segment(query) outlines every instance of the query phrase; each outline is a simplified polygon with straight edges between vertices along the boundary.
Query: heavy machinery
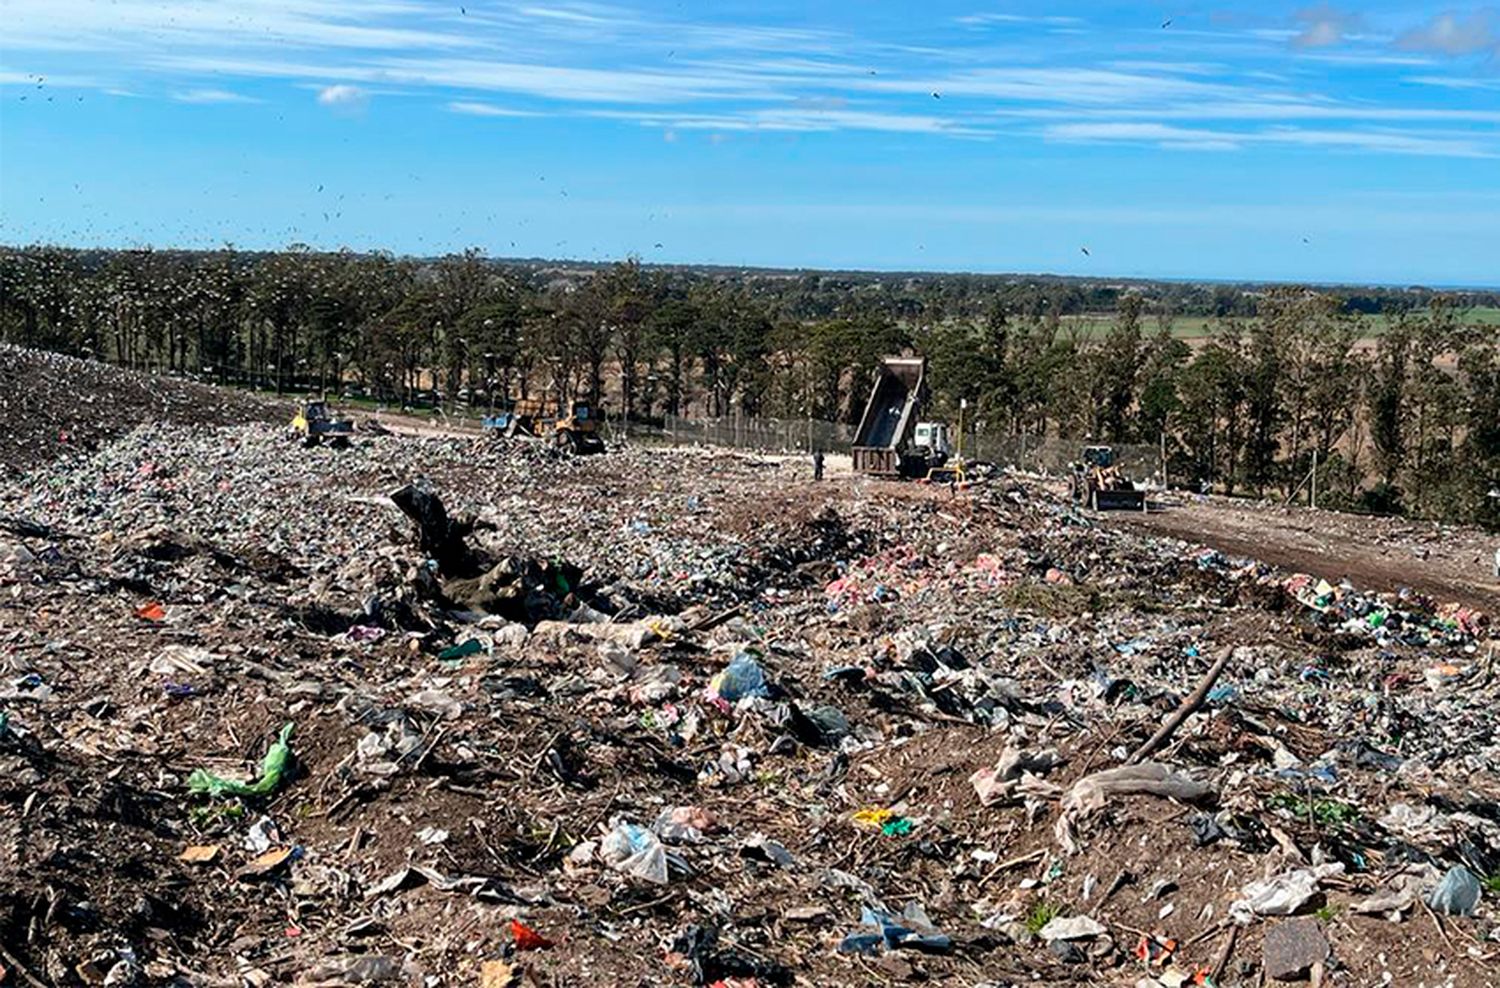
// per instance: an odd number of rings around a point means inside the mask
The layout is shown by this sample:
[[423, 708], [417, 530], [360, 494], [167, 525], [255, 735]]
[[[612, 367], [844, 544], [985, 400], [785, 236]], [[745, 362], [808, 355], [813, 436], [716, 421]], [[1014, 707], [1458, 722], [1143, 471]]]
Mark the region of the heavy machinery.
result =
[[292, 431], [300, 437], [304, 445], [310, 447], [319, 445], [325, 441], [340, 447], [347, 445], [354, 433], [354, 423], [350, 419], [335, 419], [325, 399], [307, 399], [291, 422]]
[[591, 455], [605, 452], [605, 445], [598, 433], [601, 410], [585, 402], [571, 402], [563, 407], [554, 399], [519, 399], [508, 412], [486, 417], [483, 424], [486, 431], [498, 432], [510, 437], [525, 435], [551, 440], [556, 445], [578, 455]]
[[1113, 448], [1105, 445], [1085, 446], [1079, 461], [1074, 464], [1072, 483], [1073, 500], [1095, 511], [1126, 510], [1145, 512], [1147, 508], [1146, 492], [1137, 489], [1131, 481], [1122, 475], [1117, 466]]
[[854, 471], [858, 473], [890, 477], [927, 477], [930, 471], [944, 466], [951, 452], [947, 426], [942, 423], [918, 421], [926, 399], [925, 358], [889, 358], [883, 361], [856, 433], [852, 449]]

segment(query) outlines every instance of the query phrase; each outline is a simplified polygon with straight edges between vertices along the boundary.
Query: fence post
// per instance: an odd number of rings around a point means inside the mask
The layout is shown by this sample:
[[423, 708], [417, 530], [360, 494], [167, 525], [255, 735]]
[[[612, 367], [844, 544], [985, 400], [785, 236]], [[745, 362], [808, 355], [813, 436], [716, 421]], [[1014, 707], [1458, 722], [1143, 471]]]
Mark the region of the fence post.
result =
[[1169, 489], [1165, 431], [1163, 430], [1160, 435], [1162, 488], [1164, 492]]

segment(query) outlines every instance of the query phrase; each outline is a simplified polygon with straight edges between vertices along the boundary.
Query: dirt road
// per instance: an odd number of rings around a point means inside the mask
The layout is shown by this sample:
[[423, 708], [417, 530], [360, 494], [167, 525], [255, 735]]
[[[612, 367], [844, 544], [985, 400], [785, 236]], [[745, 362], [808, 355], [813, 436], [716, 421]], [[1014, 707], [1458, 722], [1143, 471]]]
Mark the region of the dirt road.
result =
[[1230, 554], [1260, 559], [1275, 565], [1335, 580], [1346, 577], [1357, 585], [1388, 592], [1407, 586], [1440, 600], [1455, 601], [1493, 613], [1500, 612], [1500, 586], [1492, 576], [1493, 554], [1500, 537], [1472, 528], [1306, 509], [1254, 505], [1214, 498], [1169, 502], [1165, 510], [1144, 516], [1124, 513], [1109, 516], [1110, 523], [1198, 542]]

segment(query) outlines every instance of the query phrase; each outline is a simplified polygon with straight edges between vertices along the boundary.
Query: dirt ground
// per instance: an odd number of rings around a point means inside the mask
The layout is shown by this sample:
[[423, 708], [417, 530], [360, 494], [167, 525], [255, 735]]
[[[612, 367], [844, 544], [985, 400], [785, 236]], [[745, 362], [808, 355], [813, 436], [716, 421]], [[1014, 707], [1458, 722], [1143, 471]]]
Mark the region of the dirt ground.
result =
[[1500, 613], [1500, 585], [1493, 576], [1494, 552], [1500, 545], [1500, 536], [1476, 528], [1354, 515], [1297, 507], [1262, 506], [1218, 497], [1168, 500], [1146, 516], [1123, 513], [1109, 517], [1113, 523], [1209, 545], [1227, 553], [1259, 559], [1288, 569], [1314, 574], [1335, 582], [1342, 579], [1383, 592], [1398, 592], [1403, 586], [1443, 600], [1454, 600], [1494, 613]]

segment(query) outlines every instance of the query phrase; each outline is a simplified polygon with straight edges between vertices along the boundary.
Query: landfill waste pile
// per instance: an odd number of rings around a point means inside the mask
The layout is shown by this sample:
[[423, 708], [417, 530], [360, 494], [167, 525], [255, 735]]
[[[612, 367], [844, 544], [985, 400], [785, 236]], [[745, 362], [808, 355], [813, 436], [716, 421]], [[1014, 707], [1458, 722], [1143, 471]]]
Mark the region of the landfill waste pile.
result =
[[792, 986], [797, 985], [1496, 985], [1500, 968], [1500, 670], [1487, 616], [1417, 595], [1377, 595], [1328, 573], [1302, 575], [1097, 521], [1036, 481], [1000, 475], [964, 490], [881, 482], [813, 483], [809, 465], [714, 451], [633, 447], [575, 460], [533, 443], [450, 437], [360, 436], [346, 449], [291, 447], [278, 426], [151, 423], [0, 485], [0, 985]]
[[143, 423], [169, 422], [208, 426], [254, 421], [285, 422], [291, 418], [291, 401], [279, 403], [261, 397], [173, 378], [142, 375], [108, 364], [0, 343], [0, 464], [11, 467], [30, 467], [65, 455], [85, 453]]

